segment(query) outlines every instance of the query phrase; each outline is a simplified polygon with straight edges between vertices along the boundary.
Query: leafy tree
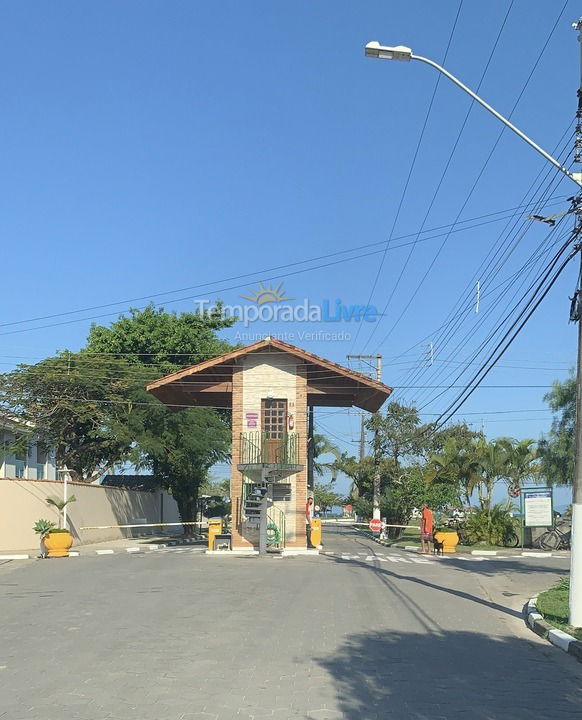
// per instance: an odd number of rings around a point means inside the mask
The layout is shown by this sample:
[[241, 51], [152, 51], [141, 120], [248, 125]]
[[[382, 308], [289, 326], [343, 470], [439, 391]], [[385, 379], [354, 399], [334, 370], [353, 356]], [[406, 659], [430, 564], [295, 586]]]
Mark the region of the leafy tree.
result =
[[160, 376], [183, 367], [198, 363], [229, 351], [233, 348], [229, 343], [216, 337], [216, 332], [231, 326], [234, 320], [222, 318], [220, 303], [211, 312], [205, 315], [186, 312], [182, 313], [168, 312], [151, 305], [143, 310], [131, 310], [129, 316], [122, 315], [115, 322], [108, 326], [92, 325], [87, 340], [86, 351], [91, 354], [102, 355], [112, 358], [123, 358], [132, 363], [139, 365], [156, 367]]
[[[210, 408], [195, 408], [176, 413], [168, 413], [166, 408], [161, 407], [141, 412], [135, 432], [136, 441], [134, 455], [136, 465], [150, 469], [164, 487], [169, 490], [177, 503], [181, 520], [185, 522], [195, 521], [200, 489], [207, 479], [210, 467], [216, 463], [228, 459], [230, 449], [230, 429], [218, 413]], [[193, 534], [192, 526], [185, 526], [185, 535]]]
[[540, 439], [538, 447], [541, 460], [540, 473], [549, 484], [556, 485], [571, 485], [574, 474], [575, 443], [576, 403], [576, 381], [573, 373], [565, 382], [555, 381], [551, 391], [545, 395], [544, 399], [555, 414], [550, 431], [547, 436]]
[[428, 482], [441, 484], [446, 483], [456, 486], [466, 503], [470, 505], [472, 492], [480, 478], [480, 466], [476, 452], [474, 441], [466, 441], [462, 445], [457, 438], [451, 436], [446, 441], [440, 453], [433, 454], [429, 459], [425, 476]]
[[333, 482], [325, 484], [315, 482], [314, 495], [315, 504], [320, 506], [320, 508], [324, 511], [333, 507], [343, 505], [343, 499], [341, 495], [335, 491]]
[[425, 454], [430, 430], [430, 425], [421, 425], [417, 409], [403, 405], [397, 402], [390, 402], [387, 407], [385, 413], [375, 413], [366, 423], [367, 429], [373, 432], [373, 448], [375, 457], [391, 458], [393, 464], [394, 472], [398, 473], [403, 462], [413, 460]]
[[23, 431], [20, 441], [29, 442], [33, 436], [40, 436], [44, 442], [55, 447], [59, 466], [68, 468], [74, 481], [89, 482], [97, 479], [121, 460], [130, 449], [131, 439], [124, 433], [117, 433], [111, 426], [124, 426], [133, 411], [126, 393], [136, 384], [135, 371], [122, 359], [87, 358], [83, 353], [71, 353], [65, 351], [31, 366], [22, 364], [14, 371], [0, 375], [0, 399], [2, 411], [19, 422], [21, 428], [31, 428], [27, 433]]
[[356, 457], [348, 455], [347, 453], [343, 453], [334, 463], [337, 472], [341, 472], [347, 476], [351, 481], [351, 487], [349, 497], [354, 501], [357, 497], [372, 499], [373, 487], [373, 478], [376, 466], [372, 457], [365, 457], [360, 461]]
[[[414, 510], [420, 508], [424, 501], [436, 512], [442, 512], [449, 509], [459, 507], [460, 503], [459, 497], [456, 487], [451, 483], [430, 483], [426, 481], [424, 468], [419, 465], [406, 468], [402, 473], [398, 481], [385, 488], [380, 497], [380, 505], [381, 515], [389, 525], [407, 525], [411, 520]], [[358, 514], [367, 518], [372, 516], [372, 499], [363, 497], [354, 500], [354, 507]], [[396, 539], [402, 535], [402, 527], [387, 528], [389, 537]]]
[[[216, 331], [231, 326], [234, 320], [222, 318], [219, 309], [212, 314], [202, 316], [197, 313], [167, 313], [152, 306], [142, 311], [133, 310], [108, 327], [92, 326], [84, 353], [91, 356], [121, 359], [135, 367], [136, 383], [126, 392], [134, 404], [131, 416], [115, 426], [121, 437], [133, 438], [129, 457], [137, 467], [147, 467], [171, 493], [177, 502], [182, 522], [194, 521], [200, 488], [207, 479], [209, 467], [229, 456], [230, 432], [226, 413], [209, 408], [192, 408], [176, 412], [153, 399], [143, 388], [151, 377], [167, 374], [184, 366], [197, 363], [228, 351], [231, 347], [216, 336]], [[186, 526], [186, 534], [192, 534], [192, 527]]]

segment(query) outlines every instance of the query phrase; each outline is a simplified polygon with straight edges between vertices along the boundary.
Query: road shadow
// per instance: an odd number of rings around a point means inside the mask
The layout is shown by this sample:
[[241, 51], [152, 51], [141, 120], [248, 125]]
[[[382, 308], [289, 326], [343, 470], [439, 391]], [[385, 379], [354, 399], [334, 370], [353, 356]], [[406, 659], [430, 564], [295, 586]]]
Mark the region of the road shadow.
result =
[[[449, 567], [464, 572], [475, 573], [484, 576], [492, 576], [505, 572], [521, 574], [538, 573], [542, 574], [565, 575], [569, 574], [569, 569], [560, 566], [561, 559], [548, 557], [546, 561], [547, 565], [540, 564], [539, 559], [529, 558], [516, 555], [512, 558], [498, 558], [493, 556], [447, 555], [443, 557], [433, 555], [429, 556], [432, 561], [445, 564]], [[407, 551], [402, 548], [378, 545], [365, 536], [347, 528], [334, 530], [338, 535], [352, 539], [357, 545], [371, 554], [382, 555], [384, 550], [399, 551], [403, 557], [424, 557], [418, 553]]]
[[494, 637], [473, 632], [413, 633], [385, 632], [348, 635], [342, 646], [331, 655], [317, 657], [313, 660], [328, 672], [334, 682], [342, 718], [357, 720], [389, 719], [414, 720], [540, 720], [580, 717], [582, 691], [575, 661], [572, 673], [564, 673], [563, 665], [555, 660], [556, 648], [535, 646], [527, 640], [511, 637]]
[[[374, 573], [378, 579], [392, 591], [401, 595], [412, 605], [412, 598], [403, 591], [401, 587], [397, 587], [393, 581], [403, 581], [408, 582], [412, 585], [416, 585], [460, 598], [506, 614], [514, 618], [522, 618], [522, 613], [516, 610], [465, 591], [445, 586], [420, 577], [394, 571], [384, 567], [380, 567], [365, 561], [326, 556], [327, 560], [342, 564], [350, 564]], [[441, 602], [437, 594], [434, 602]]]
[[[521, 557], [511, 560], [499, 559], [495, 558], [479, 560], [467, 559], [467, 560], [449, 556], [443, 559], [437, 560], [437, 562], [446, 563], [447, 566], [461, 571], [475, 573], [485, 576], [492, 576], [504, 572], [510, 572], [518, 574], [527, 574], [534, 573], [558, 575], [565, 575], [569, 574], [569, 569], [561, 567], [557, 564], [555, 566], [549, 565], [542, 565], [530, 559]], [[548, 563], [556, 562], [549, 558]]]

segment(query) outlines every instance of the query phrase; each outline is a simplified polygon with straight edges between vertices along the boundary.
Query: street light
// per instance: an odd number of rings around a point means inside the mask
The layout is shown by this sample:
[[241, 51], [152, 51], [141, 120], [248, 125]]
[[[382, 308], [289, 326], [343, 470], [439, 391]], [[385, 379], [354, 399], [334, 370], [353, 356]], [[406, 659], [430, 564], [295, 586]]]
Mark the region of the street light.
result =
[[[569, 620], [573, 627], [582, 627], [582, 319], [580, 315], [582, 287], [579, 281], [576, 293], [578, 300], [578, 336], [576, 426], [575, 438], [576, 442], [575, 468], [573, 482], [571, 559], [570, 564]], [[403, 46], [392, 47], [380, 45], [376, 40], [366, 45], [365, 56], [373, 58], [404, 61], [418, 60], [433, 67], [447, 77], [527, 143], [577, 185], [582, 189], [582, 173], [571, 173], [555, 159], [458, 79], [437, 63], [425, 57], [414, 55], [411, 49]], [[578, 93], [578, 103], [575, 147], [577, 148], [575, 161], [580, 162], [579, 150], [582, 146], [582, 17], [572, 26], [578, 30], [578, 39], [580, 47], [580, 83]], [[572, 238], [579, 237], [582, 232], [582, 215], [579, 202], [579, 193], [571, 209], [578, 216]], [[580, 250], [580, 245], [573, 248]], [[580, 276], [582, 279], [582, 263]]]
[[403, 46], [384, 46], [375, 40], [365, 45], [365, 55], [372, 58], [402, 61], [408, 62], [412, 60], [417, 60], [433, 67], [443, 74], [481, 105], [533, 148], [540, 154], [580, 187], [582, 187], [582, 173], [571, 173], [554, 158], [485, 101], [458, 79], [437, 63], [427, 58], [414, 54], [410, 48]]
[[390, 47], [381, 45], [376, 41], [372, 41], [367, 44], [365, 48], [365, 55], [369, 57], [394, 60], [403, 61], [410, 61], [412, 58], [412, 51], [410, 48], [403, 46]]

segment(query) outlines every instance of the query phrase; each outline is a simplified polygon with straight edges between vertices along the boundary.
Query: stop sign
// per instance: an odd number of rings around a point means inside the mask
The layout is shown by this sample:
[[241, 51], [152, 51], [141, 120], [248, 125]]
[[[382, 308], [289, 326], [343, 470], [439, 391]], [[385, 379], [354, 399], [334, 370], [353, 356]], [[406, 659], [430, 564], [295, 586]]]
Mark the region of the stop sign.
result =
[[382, 523], [381, 519], [377, 518], [374, 518], [370, 520], [369, 526], [371, 531], [374, 532], [380, 532], [382, 528]]

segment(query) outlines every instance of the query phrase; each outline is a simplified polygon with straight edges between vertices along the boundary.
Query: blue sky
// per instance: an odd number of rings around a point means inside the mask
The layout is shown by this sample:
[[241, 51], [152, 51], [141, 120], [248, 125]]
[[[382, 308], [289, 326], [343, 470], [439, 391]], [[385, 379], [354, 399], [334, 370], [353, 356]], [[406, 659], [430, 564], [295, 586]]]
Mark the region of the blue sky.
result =
[[[93, 315], [126, 309], [124, 300], [212, 282], [212, 287], [166, 296], [172, 299], [195, 295], [235, 303], [260, 281], [304, 266], [268, 273], [269, 268], [386, 240], [418, 232], [468, 109], [469, 99], [444, 79], [440, 82], [398, 220], [394, 222], [437, 75], [425, 65], [374, 61], [364, 58], [363, 45], [370, 40], [410, 45], [416, 53], [441, 61], [460, 2], [440, 2], [250, 1], [117, 2], [61, 3], [4, 2], [0, 42], [2, 112], [0, 116], [3, 168], [0, 178], [0, 228], [4, 242], [2, 324], [120, 301], [115, 308], [0, 328], [1, 367], [81, 346]], [[478, 346], [477, 337], [440, 347], [435, 330], [441, 325], [501, 233], [504, 221], [451, 234], [418, 293], [415, 288], [436, 254], [442, 238], [418, 243], [396, 290], [395, 284], [411, 246], [387, 251], [370, 303], [381, 309], [393, 292], [386, 314], [375, 323], [364, 323], [355, 341], [356, 323], [339, 323], [352, 341], [295, 340], [298, 345], [343, 363], [347, 352], [382, 352], [386, 384], [405, 385], [409, 369], [422, 369], [422, 385], [441, 384], [446, 374]], [[464, 405], [463, 412], [490, 436], [538, 437], [551, 421], [541, 398], [553, 378], [564, 378], [575, 359], [575, 328], [566, 321], [576, 270], [569, 267], [511, 349], [484, 385], [539, 385], [544, 387], [482, 388]], [[571, 0], [565, 10], [512, 117], [513, 121], [551, 152], [574, 117], [579, 76], [577, 35], [570, 26], [580, 8]], [[515, 0], [479, 90], [500, 112], [510, 112], [558, 16], [563, 1]], [[545, 163], [529, 147], [506, 131], [461, 215], [461, 220], [516, 207]], [[454, 222], [499, 133], [499, 123], [475, 106], [423, 227], [432, 228]], [[481, 3], [463, 1], [445, 65], [473, 88], [478, 84], [510, 2]], [[287, 295], [299, 301], [366, 304], [383, 255], [375, 254], [283, 278]], [[493, 283], [517, 273], [549, 228], [540, 224], [530, 229]], [[321, 413], [320, 422], [347, 447], [358, 437], [356, 416]], [[251, 332], [337, 331], [338, 324], [254, 323]], [[428, 401], [437, 390], [411, 388], [403, 397]], [[552, 196], [572, 195], [574, 186], [566, 180], [553, 186]], [[449, 394], [426, 405], [425, 412], [440, 413]], [[165, 306], [184, 311], [194, 307], [191, 297]], [[484, 282], [479, 313], [486, 313], [488, 284]], [[435, 338], [433, 367], [426, 360], [431, 336]], [[568, 208], [559, 196], [547, 213]], [[385, 341], [381, 342], [404, 309], [403, 318]], [[217, 281], [249, 273], [239, 281]], [[467, 309], [467, 327], [476, 322]], [[383, 250], [383, 245], [351, 254]], [[499, 410], [525, 412], [492, 415]]]

